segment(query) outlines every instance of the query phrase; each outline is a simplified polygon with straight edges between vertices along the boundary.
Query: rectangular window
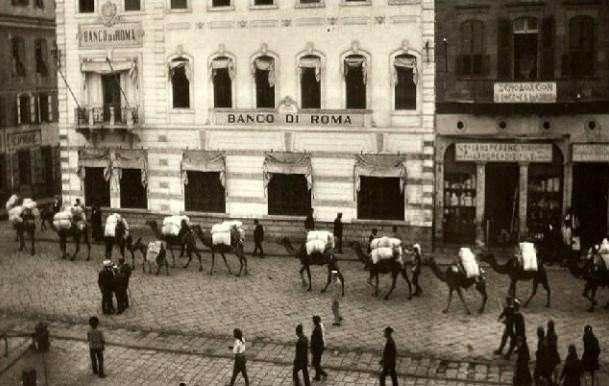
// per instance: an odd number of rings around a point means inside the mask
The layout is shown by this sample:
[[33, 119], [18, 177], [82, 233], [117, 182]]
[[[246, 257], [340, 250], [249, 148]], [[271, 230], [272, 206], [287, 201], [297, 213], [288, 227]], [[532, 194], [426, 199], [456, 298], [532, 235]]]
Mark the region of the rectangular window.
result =
[[188, 65], [188, 61], [173, 61], [170, 76], [171, 74], [173, 103], [173, 108], [190, 108], [190, 83], [186, 72], [186, 68]]
[[35, 0], [35, 6], [38, 8], [43, 9], [44, 7], [44, 0]]
[[358, 219], [397, 220], [404, 220], [404, 194], [400, 188], [400, 178], [378, 177], [368, 177], [360, 176], [360, 190], [358, 193]]
[[303, 216], [309, 214], [311, 209], [311, 193], [308, 188], [307, 181], [304, 175], [300, 174], [282, 174], [274, 173], [269, 181], [268, 190], [268, 211], [269, 215], [284, 215]]
[[95, 10], [95, 0], [79, 0], [79, 12], [82, 13], [93, 13]]
[[121, 208], [132, 208], [147, 209], [147, 189], [141, 182], [142, 173], [140, 169], [122, 169], [122, 174], [120, 180], [120, 196]]
[[301, 67], [301, 107], [307, 109], [317, 109], [321, 108], [321, 92], [320, 83], [316, 74], [316, 69], [308, 67]]
[[416, 84], [414, 80], [413, 68], [396, 67], [396, 71], [397, 81], [395, 87], [395, 110], [416, 110]]
[[29, 150], [19, 150], [18, 155], [19, 179], [20, 185], [31, 185], [32, 181], [31, 168], [31, 156]]
[[220, 173], [216, 172], [209, 172], [187, 171], [187, 176], [188, 182], [185, 186], [185, 211], [194, 211], [216, 213], [225, 213], [226, 209], [225, 200], [225, 190], [220, 181]]
[[256, 69], [255, 72], [256, 94], [256, 104], [257, 108], [275, 108], [275, 87], [270, 85], [269, 82], [270, 70], [264, 70]]
[[25, 59], [24, 44], [24, 40], [18, 37], [12, 38], [11, 45], [14, 69], [14, 73], [18, 76], [22, 77], [25, 76], [26, 70], [23, 60]]
[[36, 68], [36, 72], [42, 76], [48, 76], [48, 71], [46, 61], [47, 60], [46, 56], [47, 50], [46, 44], [46, 40], [42, 39], [35, 40], [35, 52]]
[[229, 7], [231, 4], [231, 0], [212, 0], [212, 7]]
[[366, 76], [365, 67], [366, 63], [364, 57], [352, 55], [352, 56], [346, 58], [344, 63], [345, 69], [346, 105], [347, 109], [366, 109]]
[[88, 206], [96, 205], [100, 207], [110, 207], [110, 186], [109, 181], [106, 180], [104, 176], [104, 168], [98, 167], [85, 167], [85, 204]]
[[40, 121], [43, 122], [51, 122], [50, 116], [49, 105], [50, 95], [49, 95], [45, 93], [40, 93], [39, 96], [38, 100], [40, 116]]
[[188, 0], [171, 0], [171, 9], [187, 9], [188, 7]]
[[300, 4], [317, 4], [321, 3], [321, 0], [300, 0]]
[[274, 0], [254, 0], [254, 5], [257, 6], [274, 5]]
[[140, 0], [125, 0], [125, 11], [139, 11], [141, 8]]
[[12, 5], [25, 6], [29, 5], [29, 0], [12, 0]]
[[589, 77], [594, 76], [594, 64], [596, 55], [595, 48], [595, 22], [594, 18], [587, 16], [576, 16], [571, 19], [569, 23], [569, 52], [566, 56], [567, 60], [565, 64], [565, 75], [575, 78]]
[[31, 116], [31, 112], [30, 97], [27, 95], [20, 95], [18, 101], [18, 105], [19, 117], [18, 124], [28, 124], [32, 123]]

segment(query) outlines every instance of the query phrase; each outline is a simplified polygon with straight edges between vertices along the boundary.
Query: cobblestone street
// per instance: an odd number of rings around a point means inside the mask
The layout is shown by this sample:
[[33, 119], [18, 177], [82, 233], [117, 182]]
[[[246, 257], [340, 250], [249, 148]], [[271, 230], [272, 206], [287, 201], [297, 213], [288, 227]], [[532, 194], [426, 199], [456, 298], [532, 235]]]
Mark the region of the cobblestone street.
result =
[[[481, 315], [467, 316], [456, 295], [448, 315], [441, 312], [446, 304], [448, 289], [425, 266], [421, 279], [424, 295], [408, 302], [406, 284], [400, 280], [389, 302], [371, 297], [372, 289], [366, 283], [367, 273], [357, 261], [340, 262], [346, 281], [346, 295], [341, 305], [346, 322], [340, 327], [331, 326], [330, 295], [320, 293], [326, 274], [322, 268], [312, 268], [313, 292], [306, 293], [300, 285], [298, 260], [284, 257], [249, 258], [250, 276], [240, 278], [228, 275], [222, 262], [216, 261], [216, 274], [210, 277], [207, 273], [211, 261], [205, 251], [202, 274], [193, 263], [189, 269], [172, 269], [169, 276], [142, 274], [139, 264], [131, 280], [132, 307], [122, 315], [101, 318], [103, 328], [112, 329], [109, 340], [116, 343], [108, 353], [111, 383], [170, 384], [182, 377], [191, 384], [220, 384], [227, 381], [231, 366], [226, 346], [230, 345], [229, 335], [234, 327], [243, 328], [246, 339], [254, 344], [249, 351], [252, 378], [258, 379], [255, 384], [283, 384], [291, 379], [290, 362], [293, 354], [294, 326], [303, 322], [306, 335], [310, 334], [312, 314], [320, 314], [325, 322], [329, 349], [328, 364], [338, 370], [332, 384], [374, 384], [376, 365], [383, 345], [382, 328], [392, 325], [401, 357], [399, 369], [403, 376], [433, 377], [419, 384], [459, 384], [468, 380], [494, 383], [510, 381], [512, 364], [493, 357], [492, 353], [499, 341], [502, 327], [496, 320], [507, 289], [507, 279], [488, 270], [489, 300], [486, 311]], [[7, 251], [0, 259], [0, 308], [10, 319], [16, 315], [33, 320], [39, 317], [62, 322], [51, 326], [51, 333], [61, 338], [55, 340], [49, 363], [74, 363], [60, 375], [70, 380], [88, 375], [88, 359], [83, 342], [73, 340], [84, 338], [84, 322], [91, 314], [101, 314], [97, 276], [102, 248], [96, 244], [91, 262], [61, 260], [57, 243], [41, 242], [36, 256], [16, 252], [13, 236], [5, 227], [0, 239]], [[562, 357], [569, 343], [576, 343], [581, 354], [581, 335], [585, 324], [592, 325], [604, 348], [609, 346], [608, 312], [600, 308], [593, 314], [586, 312], [587, 304], [581, 296], [582, 284], [561, 269], [549, 268], [553, 297], [551, 309], [544, 308], [545, 294], [542, 288], [525, 313], [530, 349], [535, 350], [535, 329], [550, 318], [555, 320]], [[481, 302], [476, 293], [466, 293], [466, 300], [473, 311]], [[519, 297], [529, 295], [530, 283], [520, 283]], [[158, 378], [164, 366], [175, 366], [166, 370], [171, 379]], [[389, 277], [381, 279], [381, 291], [389, 289]], [[237, 262], [234, 256], [227, 257], [234, 269]], [[80, 384], [61, 380], [52, 384]], [[599, 293], [601, 302], [605, 301], [606, 293]], [[438, 255], [439, 262], [447, 260]]]

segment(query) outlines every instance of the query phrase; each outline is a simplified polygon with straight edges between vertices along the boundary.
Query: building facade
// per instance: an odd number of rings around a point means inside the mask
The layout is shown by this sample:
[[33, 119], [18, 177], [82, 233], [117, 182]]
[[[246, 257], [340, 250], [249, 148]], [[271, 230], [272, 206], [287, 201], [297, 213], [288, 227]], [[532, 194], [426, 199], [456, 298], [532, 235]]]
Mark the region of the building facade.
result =
[[138, 214], [164, 214], [184, 212], [203, 218], [260, 218], [286, 233], [294, 223], [301, 233], [303, 216], [314, 208], [317, 221], [331, 221], [341, 211], [348, 237], [358, 238], [373, 227], [398, 226], [400, 232], [425, 243], [431, 240], [433, 215], [434, 89], [434, 2], [429, 0], [57, 0], [57, 35], [62, 66], [74, 96], [60, 84], [59, 101], [63, 199], [84, 198], [87, 203]]
[[436, 140], [436, 238], [450, 242], [461, 242], [486, 238], [491, 243], [507, 241], [538, 231], [549, 224], [559, 227], [567, 210], [572, 207], [580, 221], [582, 233], [592, 240], [607, 234], [607, 197], [609, 193], [609, 39], [609, 4], [605, 1], [569, 1], [525, 2], [503, 1], [438, 1], [436, 3], [437, 93]]
[[0, 92], [0, 147], [2, 155], [0, 159], [0, 198], [6, 198], [13, 192], [17, 192], [26, 197], [33, 197], [40, 199], [51, 197], [59, 192], [60, 181], [58, 136], [57, 129], [57, 82], [55, 61], [53, 55], [55, 43], [54, 2], [50, 0], [13, 0], [0, 3], [0, 48], [5, 54], [0, 57], [0, 80], [3, 86]]

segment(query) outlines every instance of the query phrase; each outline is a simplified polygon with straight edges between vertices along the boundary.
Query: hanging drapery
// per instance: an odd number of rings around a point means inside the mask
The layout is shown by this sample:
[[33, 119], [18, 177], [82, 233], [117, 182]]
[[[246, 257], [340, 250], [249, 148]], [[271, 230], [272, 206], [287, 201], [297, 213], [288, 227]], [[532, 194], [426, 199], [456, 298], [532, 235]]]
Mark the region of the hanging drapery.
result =
[[147, 186], [148, 178], [148, 173], [147, 152], [143, 150], [116, 149], [114, 153], [112, 164], [113, 171], [119, 180], [122, 176], [122, 169], [139, 169], [141, 172], [141, 182], [143, 186]]
[[106, 58], [100, 59], [96, 58], [94, 59], [86, 59], [81, 61], [81, 72], [86, 73], [109, 74], [116, 72], [121, 72], [126, 71], [133, 80], [137, 77], [137, 58], [119, 59], [110, 59], [110, 64]]
[[321, 76], [321, 60], [319, 57], [315, 57], [311, 56], [312, 57], [304, 57], [300, 59], [299, 64], [299, 68], [302, 74], [302, 70], [306, 68], [311, 68], [315, 70], [315, 77], [317, 82], [320, 82]]
[[221, 152], [194, 150], [187, 150], [183, 152], [181, 164], [181, 177], [184, 185], [188, 185], [188, 175], [187, 171], [218, 172], [222, 186], [226, 188], [226, 160], [225, 153]]
[[360, 188], [360, 176], [381, 177], [396, 177], [400, 179], [400, 189], [403, 193], [407, 177], [407, 171], [405, 163], [405, 156], [397, 154], [360, 154], [355, 156], [354, 175], [355, 190], [354, 194], [356, 199]]
[[354, 70], [361, 67], [363, 84], [366, 84], [367, 76], [367, 65], [366, 58], [362, 56], [349, 56], [344, 59], [344, 75], [346, 79], [350, 70]]
[[189, 60], [185, 58], [178, 58], [171, 61], [168, 65], [168, 78], [170, 82], [177, 68], [183, 68], [185, 75], [189, 82], [192, 82], [192, 69]]
[[107, 182], [111, 178], [112, 162], [109, 149], [105, 148], [82, 148], [78, 150], [78, 166], [77, 173], [82, 182], [85, 180], [86, 174], [86, 167], [99, 167], [104, 168], [103, 174]]
[[232, 58], [226, 57], [218, 57], [211, 61], [210, 66], [210, 72], [212, 79], [216, 76], [219, 69], [227, 69], [230, 79], [233, 80], [235, 76], [235, 67]]
[[266, 153], [263, 165], [263, 174], [264, 192], [266, 197], [268, 186], [273, 173], [284, 174], [303, 174], [307, 181], [307, 186], [314, 198], [313, 185], [312, 166], [310, 153], [273, 152], [271, 153]]
[[416, 57], [408, 55], [401, 55], [396, 57], [395, 57], [393, 65], [392, 77], [393, 85], [397, 84], [398, 80], [397, 72], [399, 68], [406, 69], [412, 69], [413, 83], [417, 85], [418, 79], [418, 74]]
[[255, 76], [257, 70], [264, 71], [268, 71], [268, 81], [269, 87], [274, 87], [275, 83], [275, 71], [274, 60], [269, 57], [259, 57], [254, 60], [252, 64], [252, 75]]

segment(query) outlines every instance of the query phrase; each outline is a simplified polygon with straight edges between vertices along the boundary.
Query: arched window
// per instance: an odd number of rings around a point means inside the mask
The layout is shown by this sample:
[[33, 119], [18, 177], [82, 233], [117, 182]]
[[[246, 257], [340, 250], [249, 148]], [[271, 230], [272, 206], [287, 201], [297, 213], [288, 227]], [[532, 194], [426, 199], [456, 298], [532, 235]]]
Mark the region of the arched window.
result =
[[346, 109], [366, 109], [366, 89], [367, 67], [367, 61], [365, 57], [361, 55], [353, 54], [344, 58], [344, 75], [346, 87]]
[[594, 48], [595, 44], [595, 20], [589, 16], [577, 16], [570, 19], [569, 24], [569, 53], [566, 59], [566, 69], [567, 75], [574, 77], [585, 77], [594, 75], [594, 64], [595, 53]]
[[416, 57], [406, 54], [402, 54], [394, 57], [393, 67], [394, 99], [395, 100], [394, 105], [395, 110], [416, 110], [417, 98], [417, 62]]
[[190, 108], [190, 89], [191, 69], [189, 59], [181, 57], [172, 60], [169, 65], [169, 75], [172, 86], [173, 108]]
[[214, 108], [232, 108], [232, 81], [235, 73], [233, 60], [226, 56], [218, 56], [211, 61], [211, 70], [214, 93]]
[[320, 57], [315, 55], [307, 55], [300, 58], [299, 62], [301, 97], [301, 108], [317, 109], [321, 108], [321, 67], [322, 63]]
[[256, 108], [275, 108], [275, 59], [267, 55], [263, 55], [254, 59], [252, 71], [255, 80], [256, 92]]
[[486, 74], [488, 66], [488, 58], [484, 53], [484, 34], [485, 30], [483, 22], [478, 20], [469, 20], [460, 25], [460, 55], [458, 56], [457, 71], [459, 75], [467, 76], [482, 75]]

